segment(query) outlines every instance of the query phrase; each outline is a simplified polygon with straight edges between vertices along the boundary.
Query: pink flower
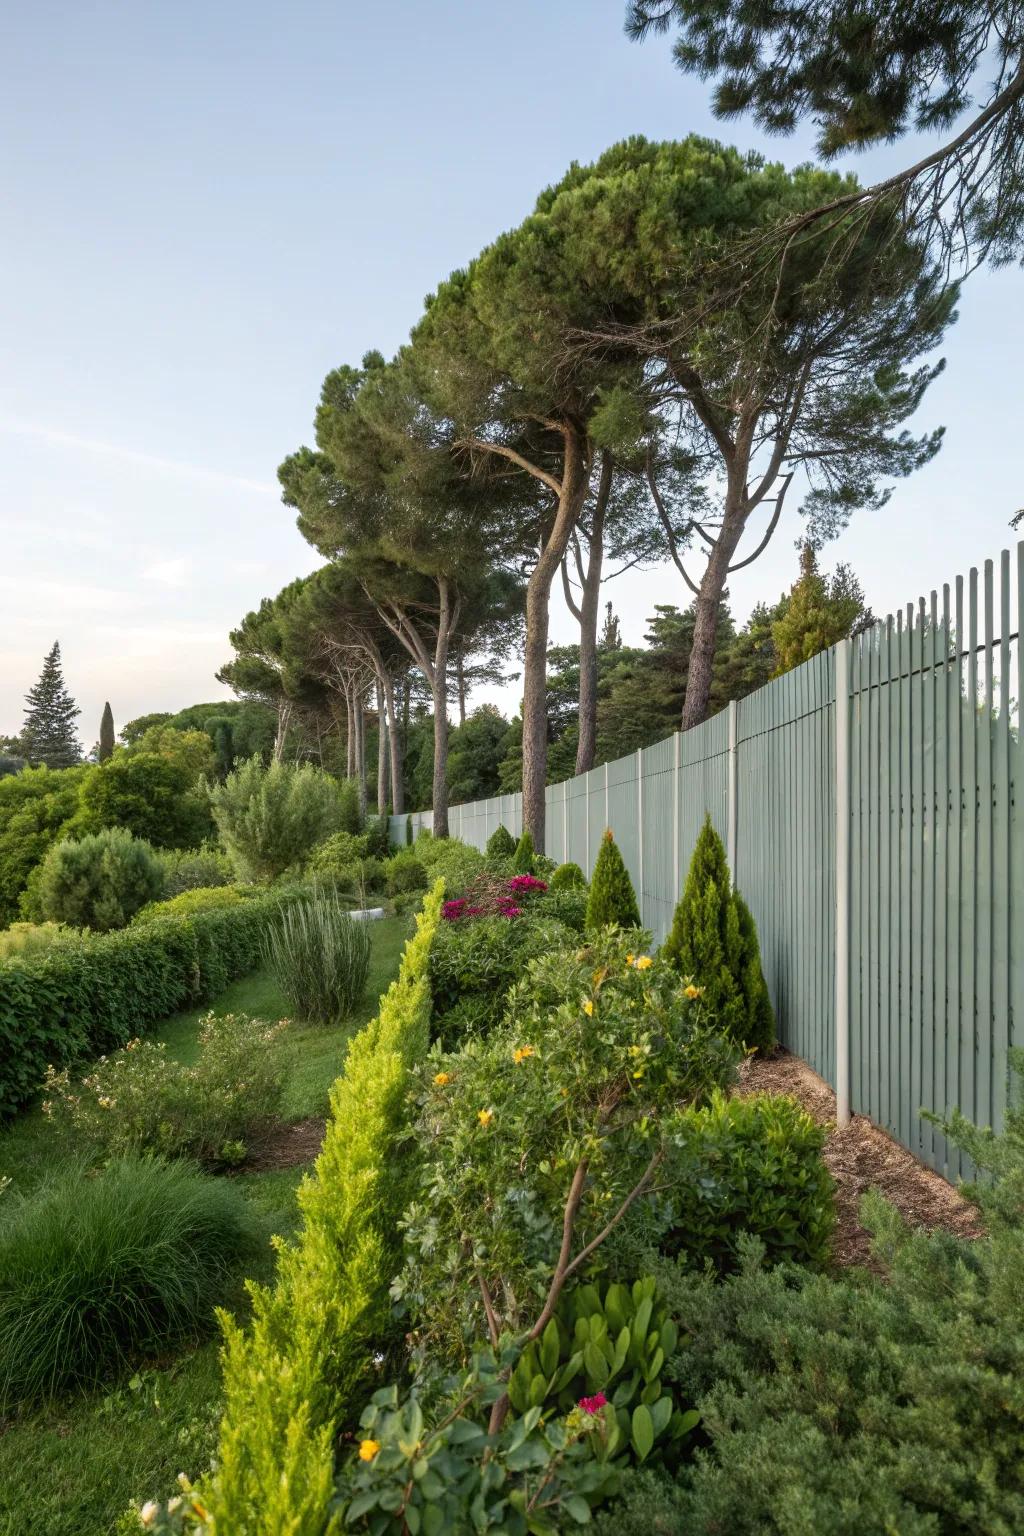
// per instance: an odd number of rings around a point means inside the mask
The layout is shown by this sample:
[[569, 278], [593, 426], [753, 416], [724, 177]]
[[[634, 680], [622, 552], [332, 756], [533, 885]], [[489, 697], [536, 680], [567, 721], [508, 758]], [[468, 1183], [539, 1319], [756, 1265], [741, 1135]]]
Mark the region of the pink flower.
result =
[[596, 1415], [606, 1405], [608, 1400], [601, 1391], [594, 1395], [581, 1398], [578, 1403], [579, 1408], [589, 1415]]
[[511, 905], [502, 908], [497, 915], [508, 918], [515, 918], [522, 914], [522, 909], [515, 905]]
[[466, 898], [460, 898], [447, 901], [443, 904], [442, 911], [442, 917], [448, 921], [455, 921], [464, 915], [464, 909], [466, 906]]
[[510, 890], [518, 894], [522, 894], [535, 891], [544, 892], [548, 889], [546, 882], [528, 874], [524, 874], [513, 877], [508, 883]]

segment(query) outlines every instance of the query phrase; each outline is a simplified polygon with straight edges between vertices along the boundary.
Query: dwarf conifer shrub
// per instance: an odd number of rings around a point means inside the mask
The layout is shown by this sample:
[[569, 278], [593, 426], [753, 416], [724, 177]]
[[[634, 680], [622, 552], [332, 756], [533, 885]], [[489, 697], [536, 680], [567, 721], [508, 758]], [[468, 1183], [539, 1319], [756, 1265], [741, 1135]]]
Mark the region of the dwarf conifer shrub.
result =
[[215, 1305], [225, 1299], [241, 1259], [253, 1256], [260, 1238], [258, 1219], [236, 1185], [207, 1178], [186, 1164], [134, 1157], [118, 1159], [88, 1178], [75, 1165], [61, 1170], [31, 1196], [8, 1190], [0, 1203], [0, 1408], [49, 1397], [71, 1387], [90, 1385], [136, 1361], [141, 1354], [167, 1349], [211, 1331]]
[[516, 851], [516, 842], [502, 822], [488, 839], [485, 851], [486, 860], [489, 866], [502, 864], [513, 857]]
[[524, 830], [515, 848], [512, 859], [512, 870], [514, 874], [529, 874], [533, 872], [535, 852], [532, 836], [528, 829]]
[[123, 928], [139, 909], [162, 894], [163, 874], [152, 847], [123, 828], [109, 828], [78, 840], [58, 843], [47, 854], [38, 877], [35, 894], [45, 920], [100, 932]]
[[640, 926], [640, 914], [633, 885], [610, 829], [606, 829], [594, 868], [586, 912], [586, 929], [591, 932], [614, 923], [623, 928], [636, 928]]
[[558, 865], [552, 874], [549, 884], [549, 889], [555, 891], [570, 889], [585, 888], [587, 882], [583, 871], [579, 865], [574, 862], [570, 861]]
[[724, 845], [708, 816], [697, 839], [681, 899], [676, 907], [672, 928], [661, 951], [682, 975], [702, 986], [710, 1007], [732, 1038], [750, 1048], [769, 1050], [775, 1042], [775, 1022], [761, 968], [756, 929], [747, 905], [733, 892]]
[[366, 922], [353, 920], [337, 895], [319, 892], [310, 899], [283, 909], [276, 923], [268, 930], [265, 957], [294, 1014], [302, 1020], [325, 1025], [336, 1023], [349, 1016], [363, 995], [369, 967], [371, 940]]

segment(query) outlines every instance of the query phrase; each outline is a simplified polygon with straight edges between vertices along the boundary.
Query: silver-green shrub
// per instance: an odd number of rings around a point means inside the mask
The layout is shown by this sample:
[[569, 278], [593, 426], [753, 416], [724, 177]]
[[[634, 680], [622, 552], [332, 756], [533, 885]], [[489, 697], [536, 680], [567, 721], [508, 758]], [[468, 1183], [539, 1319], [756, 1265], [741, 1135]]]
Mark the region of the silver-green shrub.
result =
[[313, 848], [338, 828], [341, 811], [338, 786], [330, 776], [312, 765], [275, 762], [266, 767], [258, 756], [240, 764], [223, 782], [207, 786], [212, 810], [219, 834], [241, 879], [268, 883], [303, 864]]
[[39, 873], [36, 895], [44, 920], [102, 932], [123, 928], [139, 909], [162, 894], [163, 873], [151, 846], [122, 828], [109, 828], [74, 841], [65, 841], [50, 847]]

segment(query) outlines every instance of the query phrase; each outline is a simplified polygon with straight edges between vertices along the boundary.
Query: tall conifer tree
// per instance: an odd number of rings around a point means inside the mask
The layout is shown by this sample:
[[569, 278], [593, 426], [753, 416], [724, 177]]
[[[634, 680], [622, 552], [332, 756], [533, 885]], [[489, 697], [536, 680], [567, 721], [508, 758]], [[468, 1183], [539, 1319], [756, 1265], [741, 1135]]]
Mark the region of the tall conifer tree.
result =
[[107, 761], [113, 753], [115, 741], [114, 719], [109, 701], [105, 703], [100, 726], [98, 758], [101, 763]]
[[44, 764], [55, 769], [74, 765], [82, 759], [82, 748], [77, 736], [75, 721], [81, 712], [68, 692], [63, 678], [59, 641], [55, 641], [45, 659], [39, 680], [26, 695], [27, 709], [23, 729], [23, 737], [29, 761], [34, 765]]

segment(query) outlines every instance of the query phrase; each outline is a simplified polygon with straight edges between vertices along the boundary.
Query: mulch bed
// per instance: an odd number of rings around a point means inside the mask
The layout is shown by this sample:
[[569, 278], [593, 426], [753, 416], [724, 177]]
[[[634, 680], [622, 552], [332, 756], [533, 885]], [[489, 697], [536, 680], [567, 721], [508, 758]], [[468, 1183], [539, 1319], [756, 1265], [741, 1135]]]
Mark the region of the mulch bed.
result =
[[265, 1136], [250, 1147], [242, 1172], [262, 1172], [289, 1168], [312, 1162], [320, 1152], [326, 1128], [326, 1119], [314, 1117], [290, 1124], [273, 1126]]
[[983, 1231], [976, 1208], [937, 1173], [921, 1164], [912, 1153], [863, 1116], [856, 1115], [843, 1130], [835, 1124], [835, 1093], [805, 1062], [790, 1053], [780, 1052], [771, 1058], [749, 1059], [741, 1068], [740, 1092], [786, 1093], [796, 1098], [818, 1123], [830, 1126], [822, 1155], [837, 1185], [837, 1225], [833, 1255], [839, 1265], [871, 1264], [869, 1236], [860, 1223], [858, 1212], [862, 1195], [870, 1188], [877, 1188], [911, 1225], [928, 1230], [944, 1228], [960, 1237], [975, 1238]]

